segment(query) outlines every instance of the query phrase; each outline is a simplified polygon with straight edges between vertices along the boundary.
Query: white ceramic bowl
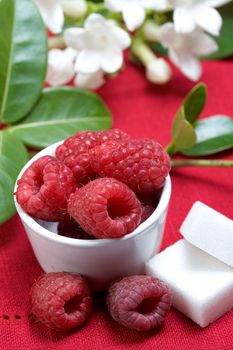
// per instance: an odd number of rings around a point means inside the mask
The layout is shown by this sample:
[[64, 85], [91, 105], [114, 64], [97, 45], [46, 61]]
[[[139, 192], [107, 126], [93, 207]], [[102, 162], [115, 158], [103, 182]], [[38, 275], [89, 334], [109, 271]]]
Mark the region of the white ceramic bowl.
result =
[[[144, 273], [144, 263], [159, 250], [163, 235], [167, 211], [171, 193], [171, 183], [169, 175], [165, 183], [158, 206], [151, 216], [131, 233], [119, 239], [108, 239], [86, 240], [75, 239], [62, 236], [56, 234], [56, 230], [57, 224], [34, 219], [24, 212], [16, 201], [16, 208], [27, 234], [36, 257], [44, 272], [58, 271], [66, 271], [79, 273], [87, 277], [92, 290], [98, 291], [104, 290], [111, 281], [118, 277], [128, 275]], [[23, 168], [18, 177], [18, 180], [25, 170], [38, 158], [45, 155], [54, 155], [55, 149], [61, 143], [57, 143], [45, 149], [32, 158]]]

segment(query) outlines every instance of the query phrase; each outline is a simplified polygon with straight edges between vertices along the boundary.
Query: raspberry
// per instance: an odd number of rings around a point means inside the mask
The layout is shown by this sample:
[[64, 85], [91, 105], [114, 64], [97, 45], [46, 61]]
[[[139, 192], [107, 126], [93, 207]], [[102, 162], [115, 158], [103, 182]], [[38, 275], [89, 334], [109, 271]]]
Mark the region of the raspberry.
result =
[[58, 234], [67, 237], [77, 239], [82, 239], [87, 240], [91, 239], [92, 240], [96, 238], [88, 234], [79, 226], [77, 222], [73, 220], [69, 220], [68, 222], [61, 222], [58, 224], [57, 231]]
[[147, 220], [151, 215], [154, 212], [155, 208], [153, 206], [149, 205], [145, 204], [147, 205], [142, 205], [142, 210], [141, 223]]
[[96, 177], [96, 174], [93, 172], [89, 150], [98, 145], [99, 145], [108, 140], [114, 140], [129, 139], [128, 135], [120, 130], [116, 129], [111, 129], [113, 130], [107, 131], [96, 132], [90, 131], [80, 132], [76, 134], [65, 140], [63, 144], [58, 147], [56, 151], [56, 157], [72, 170], [77, 182], [81, 184], [85, 184]]
[[140, 140], [130, 140], [126, 141], [122, 140], [116, 141], [108, 141], [99, 146], [94, 147], [91, 151], [92, 157], [92, 166], [94, 171], [101, 177], [113, 177], [127, 184], [137, 194], [146, 195], [156, 193], [164, 185], [165, 179], [170, 170], [170, 159], [168, 155], [164, 150], [160, 144], [153, 140], [144, 138]]
[[171, 306], [171, 294], [168, 287], [161, 281], [155, 277], [142, 275], [137, 275], [135, 276], [126, 277], [118, 281], [117, 281], [110, 286], [107, 297], [107, 304], [110, 315], [114, 320], [125, 327], [140, 331], [147, 331], [159, 327], [163, 324], [165, 317]]
[[71, 170], [59, 162], [53, 157], [49, 156], [45, 156], [40, 158], [31, 164], [22, 175], [21, 179], [17, 182], [18, 186], [16, 193], [17, 200], [25, 212], [37, 218], [48, 221], [58, 221], [68, 214], [66, 210], [67, 206], [67, 199], [74, 190], [76, 186], [76, 182], [74, 178]]
[[52, 272], [43, 275], [35, 282], [31, 289], [29, 297], [31, 306], [31, 312], [34, 317], [50, 328], [60, 331], [65, 331], [76, 327], [82, 324], [86, 319], [91, 311], [92, 301], [89, 290], [83, 277], [79, 275], [65, 272], [58, 272], [56, 273]]
[[142, 209], [139, 201], [133, 191], [124, 184], [115, 179], [109, 178], [101, 178], [99, 179], [93, 180], [70, 196], [68, 203], [68, 212], [80, 225], [86, 232], [98, 238], [119, 238], [133, 231], [140, 222]]

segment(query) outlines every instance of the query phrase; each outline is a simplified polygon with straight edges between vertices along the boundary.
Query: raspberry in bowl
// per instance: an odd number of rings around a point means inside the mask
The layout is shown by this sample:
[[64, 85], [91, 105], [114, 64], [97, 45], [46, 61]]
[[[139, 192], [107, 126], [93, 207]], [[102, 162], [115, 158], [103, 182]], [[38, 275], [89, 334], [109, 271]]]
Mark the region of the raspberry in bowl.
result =
[[[77, 154], [77, 149], [73, 148], [73, 153], [68, 150], [69, 142], [59, 142], [48, 147], [32, 158], [24, 167], [19, 175], [15, 189], [16, 195], [15, 202], [17, 211], [20, 217], [36, 257], [43, 270], [47, 272], [57, 272], [62, 271], [78, 273], [86, 277], [92, 290], [97, 291], [105, 290], [113, 280], [119, 277], [144, 273], [144, 263], [159, 250], [162, 238], [171, 192], [171, 182], [168, 173], [167, 158], [161, 159], [162, 148], [152, 141], [145, 139], [141, 142], [129, 141], [124, 133], [114, 132], [114, 138], [109, 140], [107, 131], [101, 133], [101, 144], [97, 144], [92, 135], [94, 146], [88, 149], [80, 145], [80, 140], [72, 139], [71, 145], [81, 150], [82, 154]], [[61, 234], [58, 230], [66, 228], [66, 221], [71, 215], [72, 219], [69, 229], [78, 221], [75, 235]], [[43, 180], [32, 172], [32, 168], [36, 172], [38, 167], [42, 169]], [[36, 189], [30, 185], [35, 182], [29, 176], [36, 176]], [[152, 160], [157, 165], [146, 170]], [[153, 155], [156, 151], [160, 159], [153, 159]], [[59, 179], [59, 189], [53, 184]], [[54, 208], [55, 203], [60, 203], [58, 210]], [[130, 175], [134, 181], [130, 189]], [[139, 180], [135, 179], [138, 170], [140, 174]], [[115, 173], [113, 167], [114, 163], [118, 166]], [[79, 158], [81, 166], [75, 165]], [[67, 212], [65, 209], [64, 198], [67, 203]], [[152, 203], [157, 204], [153, 212]], [[142, 149], [142, 144], [146, 145], [146, 149]], [[25, 173], [28, 177], [24, 183]], [[74, 189], [74, 178], [77, 182]], [[69, 170], [73, 171], [73, 179]], [[97, 151], [101, 156], [98, 160]], [[148, 196], [149, 192], [154, 196]]]

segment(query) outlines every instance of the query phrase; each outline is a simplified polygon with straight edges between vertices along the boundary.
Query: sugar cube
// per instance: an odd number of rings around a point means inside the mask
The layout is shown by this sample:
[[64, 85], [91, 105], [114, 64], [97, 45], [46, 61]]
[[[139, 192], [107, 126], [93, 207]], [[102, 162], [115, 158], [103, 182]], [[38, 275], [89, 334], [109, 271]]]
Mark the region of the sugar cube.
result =
[[197, 247], [208, 253], [216, 258], [233, 267], [233, 220], [230, 219], [204, 204], [200, 202], [195, 202], [183, 223], [180, 229], [180, 231], [185, 239]]
[[205, 327], [217, 319], [228, 311], [233, 308], [233, 270], [232, 268], [192, 245], [188, 242], [182, 239], [155, 256], [146, 263], [146, 273], [157, 277], [169, 285], [173, 293], [173, 306], [190, 318], [202, 327]]

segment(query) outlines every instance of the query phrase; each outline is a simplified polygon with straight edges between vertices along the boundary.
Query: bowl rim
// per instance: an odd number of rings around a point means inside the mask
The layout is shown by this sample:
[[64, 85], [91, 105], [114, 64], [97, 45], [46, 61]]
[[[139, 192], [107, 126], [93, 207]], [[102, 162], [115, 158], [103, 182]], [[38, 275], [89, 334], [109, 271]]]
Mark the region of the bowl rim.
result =
[[[171, 183], [170, 174], [166, 178], [159, 202], [155, 210], [149, 218], [141, 224], [132, 232], [120, 238], [108, 239], [85, 240], [67, 237], [59, 235], [47, 229], [42, 226], [33, 218], [24, 211], [18, 203], [14, 194], [14, 200], [17, 212], [21, 219], [22, 223], [32, 230], [33, 233], [38, 235], [45, 239], [59, 243], [65, 245], [76, 247], [76, 246], [83, 247], [95, 247], [112, 244], [116, 242], [129, 240], [137, 236], [145, 231], [157, 221], [166, 210], [168, 206], [170, 200], [171, 194]], [[55, 149], [64, 141], [60, 141], [49, 146], [39, 152], [28, 161], [25, 165], [20, 172], [18, 176], [15, 184], [14, 191], [16, 194], [17, 186], [17, 182], [28, 167], [36, 160], [41, 157], [45, 155], [49, 155], [53, 156], [55, 153]]]

